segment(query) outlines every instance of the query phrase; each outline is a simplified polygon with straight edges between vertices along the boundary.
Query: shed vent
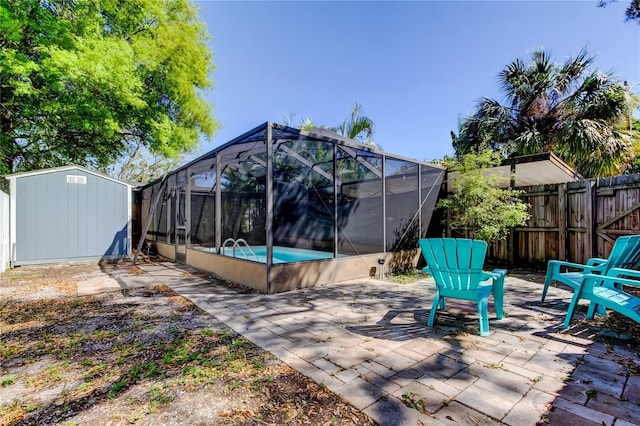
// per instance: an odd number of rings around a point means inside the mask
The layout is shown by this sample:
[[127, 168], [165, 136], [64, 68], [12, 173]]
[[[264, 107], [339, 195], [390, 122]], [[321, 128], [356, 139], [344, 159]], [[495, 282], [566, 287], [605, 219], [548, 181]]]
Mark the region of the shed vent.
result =
[[66, 182], [70, 184], [86, 184], [86, 176], [68, 175], [66, 177]]

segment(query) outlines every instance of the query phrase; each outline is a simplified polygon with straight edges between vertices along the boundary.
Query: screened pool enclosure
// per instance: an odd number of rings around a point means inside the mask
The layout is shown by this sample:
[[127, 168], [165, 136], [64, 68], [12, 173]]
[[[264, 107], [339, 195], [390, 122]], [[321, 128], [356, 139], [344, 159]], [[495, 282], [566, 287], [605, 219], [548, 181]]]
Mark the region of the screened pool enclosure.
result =
[[402, 158], [350, 140], [323, 129], [303, 131], [271, 123], [265, 123], [174, 171], [162, 179], [142, 188], [141, 217], [143, 236], [163, 256], [212, 272], [225, 279], [268, 293], [369, 276], [384, 268], [388, 270], [417, 261], [417, 240], [426, 235], [445, 170], [430, 164]]

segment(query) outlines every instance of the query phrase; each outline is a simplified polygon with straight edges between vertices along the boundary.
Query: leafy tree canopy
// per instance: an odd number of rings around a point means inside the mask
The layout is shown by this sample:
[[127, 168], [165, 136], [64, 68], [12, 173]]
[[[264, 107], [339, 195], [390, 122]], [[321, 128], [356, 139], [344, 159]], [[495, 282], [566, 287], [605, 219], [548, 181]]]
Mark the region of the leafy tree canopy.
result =
[[634, 155], [627, 124], [635, 101], [628, 86], [611, 75], [591, 69], [594, 59], [585, 49], [561, 64], [553, 63], [548, 52], [538, 50], [533, 52], [528, 62], [518, 59], [505, 67], [498, 78], [505, 100], [504, 104], [492, 99], [482, 99], [473, 114], [463, 122], [458, 135], [452, 134], [454, 148], [458, 156], [487, 147], [505, 156], [530, 154], [552, 150], [585, 177], [603, 176], [617, 174], [625, 168], [630, 156]]
[[200, 94], [211, 85], [209, 75], [213, 68], [212, 55], [206, 44], [208, 36], [190, 0], [0, 0], [0, 174], [74, 163], [95, 168], [103, 168], [117, 161], [120, 156], [139, 146], [166, 157], [174, 157], [195, 147], [201, 135], [211, 136], [218, 125], [211, 115], [211, 108]]
[[151, 153], [148, 148], [140, 144], [129, 146], [127, 150], [121, 154], [120, 160], [105, 167], [99, 167], [98, 171], [120, 180], [134, 184], [140, 184], [149, 183], [180, 167], [185, 161], [184, 155], [180, 155], [176, 157], [168, 157], [155, 153]]
[[[627, 8], [625, 12], [626, 20], [629, 21], [636, 21], [640, 24], [640, 0], [632, 0]], [[603, 7], [610, 3], [611, 3], [617, 0], [600, 0], [598, 6]]]

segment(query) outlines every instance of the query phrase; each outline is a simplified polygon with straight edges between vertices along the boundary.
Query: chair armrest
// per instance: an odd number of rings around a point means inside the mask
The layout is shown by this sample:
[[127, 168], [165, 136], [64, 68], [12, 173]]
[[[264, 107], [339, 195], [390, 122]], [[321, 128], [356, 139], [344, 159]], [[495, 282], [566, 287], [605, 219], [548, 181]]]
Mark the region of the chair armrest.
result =
[[504, 278], [507, 274], [507, 270], [505, 269], [494, 269], [492, 272], [482, 271], [482, 281], [486, 281], [493, 278], [493, 282], [498, 284], [499, 286], [504, 285], [501, 283], [504, 283]]
[[508, 271], [505, 269], [494, 269], [491, 273], [494, 279], [501, 279], [505, 277]]
[[616, 277], [636, 277], [640, 278], [640, 271], [621, 268], [612, 268], [607, 274], [607, 276]]
[[605, 264], [593, 265], [587, 265], [564, 261], [554, 260], [549, 260], [548, 265], [548, 272], [556, 273], [560, 273], [561, 267], [568, 268], [580, 269], [585, 273], [592, 273], [592, 271], [596, 271], [601, 268]]
[[[587, 289], [591, 290], [594, 286], [599, 285], [604, 285], [610, 287], [618, 287], [616, 284], [628, 285], [629, 286], [640, 287], [640, 280], [616, 277], [617, 276], [606, 276], [595, 274], [586, 274], [583, 278], [580, 285], [582, 290]], [[619, 287], [621, 289], [623, 287]]]
[[586, 263], [587, 266], [598, 266], [608, 261], [608, 259], [598, 258], [590, 258]]

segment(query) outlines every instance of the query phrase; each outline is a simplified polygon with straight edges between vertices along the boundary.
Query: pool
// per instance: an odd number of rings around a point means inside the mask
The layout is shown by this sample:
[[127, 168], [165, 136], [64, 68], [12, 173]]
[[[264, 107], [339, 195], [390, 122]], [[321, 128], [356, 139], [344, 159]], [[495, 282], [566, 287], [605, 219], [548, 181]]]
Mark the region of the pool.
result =
[[[272, 263], [275, 264], [313, 260], [329, 259], [333, 257], [333, 253], [329, 252], [287, 247], [273, 246], [273, 258]], [[246, 246], [238, 246], [235, 250], [235, 257], [266, 263], [266, 246], [251, 246], [252, 253]], [[224, 247], [221, 254], [228, 256], [233, 256], [233, 247]]]

